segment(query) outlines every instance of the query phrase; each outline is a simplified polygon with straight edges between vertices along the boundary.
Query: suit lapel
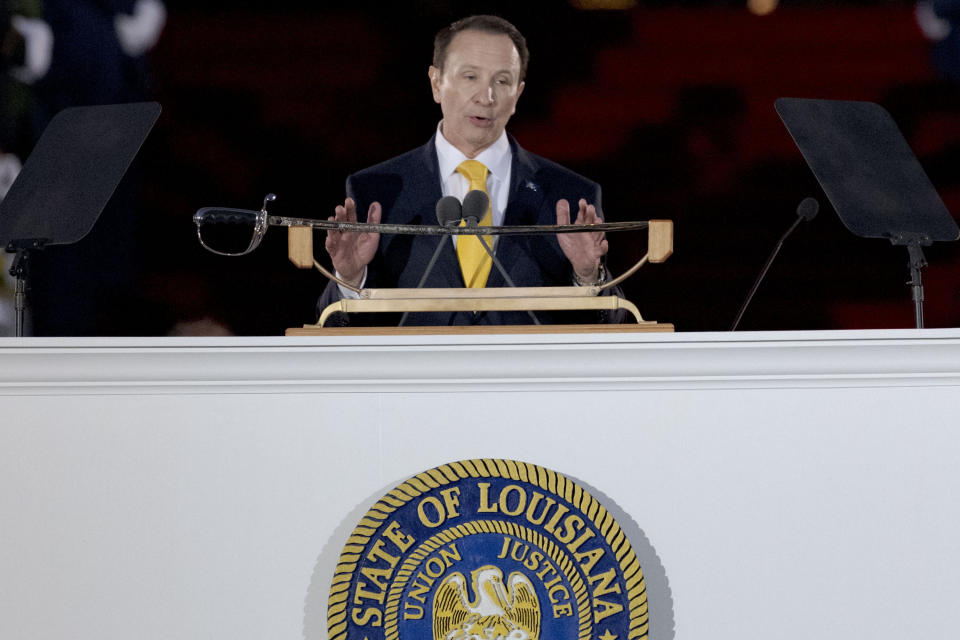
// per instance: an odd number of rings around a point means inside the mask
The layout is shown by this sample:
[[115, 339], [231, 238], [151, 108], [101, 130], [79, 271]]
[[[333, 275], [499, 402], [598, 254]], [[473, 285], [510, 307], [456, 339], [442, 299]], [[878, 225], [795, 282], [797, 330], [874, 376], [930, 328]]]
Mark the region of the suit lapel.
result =
[[[430, 141], [420, 149], [418, 156], [420, 163], [416, 170], [418, 174], [415, 185], [414, 197], [416, 201], [424, 201], [435, 202], [442, 197], [442, 185], [439, 173], [439, 167], [435, 144], [435, 138], [431, 137]], [[433, 224], [433, 213], [424, 212], [425, 224]]]
[[[437, 224], [434, 207], [443, 195], [434, 135], [422, 149], [420, 154], [421, 166], [416, 170], [419, 175], [415, 182], [416, 186], [414, 202], [430, 203], [427, 209], [422, 212], [422, 224], [429, 225]], [[431, 237], [422, 246], [429, 247], [429, 253], [423, 255], [424, 266], [435, 250], [438, 241], [445, 244], [425, 287], [448, 287], [461, 288], [465, 286], [453, 243], [448, 235], [436, 238]]]
[[507, 209], [505, 213], [504, 225], [521, 225], [536, 224], [545, 195], [542, 188], [537, 182], [539, 167], [535, 159], [517, 144], [514, 138], [509, 137], [513, 153], [510, 192]]
[[[545, 198], [544, 191], [537, 181], [538, 165], [533, 157], [518, 145], [513, 137], [509, 136], [513, 157], [511, 171], [511, 182], [507, 207], [504, 218], [503, 226], [528, 225], [538, 224]], [[502, 236], [498, 242], [497, 257], [512, 278], [516, 280], [516, 275], [513, 270], [518, 261], [516, 256], [521, 249], [521, 244], [516, 236]], [[507, 285], [498, 269], [494, 266], [487, 286], [504, 286]]]

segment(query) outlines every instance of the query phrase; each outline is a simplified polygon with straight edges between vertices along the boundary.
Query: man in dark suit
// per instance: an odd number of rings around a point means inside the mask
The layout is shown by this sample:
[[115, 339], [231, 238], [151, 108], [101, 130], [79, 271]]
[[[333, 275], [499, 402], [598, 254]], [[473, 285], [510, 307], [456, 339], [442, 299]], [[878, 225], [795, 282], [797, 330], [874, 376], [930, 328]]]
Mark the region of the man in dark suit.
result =
[[[600, 186], [555, 163], [525, 151], [504, 131], [524, 88], [524, 79], [529, 56], [523, 36], [508, 21], [492, 16], [472, 16], [451, 24], [437, 35], [429, 76], [434, 99], [441, 107], [443, 118], [434, 137], [424, 146], [348, 177], [346, 199], [330, 220], [355, 221], [364, 210], [369, 223], [434, 224], [434, 204], [446, 194], [462, 198], [471, 189], [486, 190], [492, 203], [480, 225], [570, 224], [572, 201], [576, 209], [575, 225], [601, 222]], [[448, 238], [330, 231], [325, 244], [340, 279], [359, 287], [415, 287], [439, 241], [448, 243], [427, 282], [426, 287], [498, 287], [506, 284], [475, 236], [457, 236], [454, 243]], [[604, 277], [602, 260], [609, 246], [602, 232], [542, 236], [504, 236], [495, 240], [494, 252], [517, 286], [558, 286], [598, 284]], [[408, 324], [528, 324], [532, 319], [524, 312], [413, 313]], [[321, 308], [352, 292], [331, 282], [317, 306]], [[537, 315], [545, 322], [571, 321], [555, 314], [541, 312]]]

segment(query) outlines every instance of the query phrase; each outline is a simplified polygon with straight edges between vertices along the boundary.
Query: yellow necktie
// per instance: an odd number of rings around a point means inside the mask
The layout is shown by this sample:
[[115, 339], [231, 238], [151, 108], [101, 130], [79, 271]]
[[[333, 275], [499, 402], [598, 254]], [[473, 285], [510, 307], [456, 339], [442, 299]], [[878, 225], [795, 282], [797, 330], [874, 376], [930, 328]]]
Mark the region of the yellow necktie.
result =
[[[481, 244], [482, 241], [492, 248], [492, 243], [487, 239], [491, 236], [470, 236], [465, 235], [457, 237], [457, 253], [466, 286], [472, 288], [481, 288], [485, 287], [491, 268], [492, 262], [490, 256]], [[487, 193], [486, 183], [488, 172], [488, 168], [477, 160], [466, 160], [457, 167], [457, 171], [466, 177], [470, 184], [469, 190], [479, 190]], [[492, 226], [492, 208], [488, 205], [487, 211], [479, 222], [479, 226]], [[466, 224], [462, 221], [461, 226]]]

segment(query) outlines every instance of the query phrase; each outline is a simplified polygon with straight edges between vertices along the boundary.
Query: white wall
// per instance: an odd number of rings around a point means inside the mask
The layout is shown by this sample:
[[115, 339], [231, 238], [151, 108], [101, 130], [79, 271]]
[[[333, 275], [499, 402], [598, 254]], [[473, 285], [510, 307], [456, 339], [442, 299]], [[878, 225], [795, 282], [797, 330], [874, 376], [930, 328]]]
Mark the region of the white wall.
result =
[[952, 638], [960, 624], [960, 511], [960, 437], [955, 416], [960, 396], [960, 330], [929, 331], [578, 336], [382, 337], [311, 339], [0, 340], [0, 638], [326, 638], [326, 591], [340, 547], [366, 507], [388, 489], [420, 471], [463, 458], [498, 457], [530, 461], [566, 474], [595, 490], [616, 511], [643, 559], [650, 594], [652, 638], [685, 638]]

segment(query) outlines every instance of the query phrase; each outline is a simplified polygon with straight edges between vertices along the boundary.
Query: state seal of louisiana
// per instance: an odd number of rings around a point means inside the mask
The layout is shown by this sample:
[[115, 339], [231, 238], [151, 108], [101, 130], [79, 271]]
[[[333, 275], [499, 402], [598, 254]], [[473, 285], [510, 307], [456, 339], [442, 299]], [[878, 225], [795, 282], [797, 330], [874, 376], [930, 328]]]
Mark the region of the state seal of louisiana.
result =
[[416, 475], [383, 496], [358, 523], [344, 547], [335, 571], [328, 601], [328, 637], [332, 640], [636, 640], [648, 636], [647, 594], [642, 569], [629, 541], [611, 514], [585, 490], [561, 474], [530, 463], [496, 459], [456, 461]]

